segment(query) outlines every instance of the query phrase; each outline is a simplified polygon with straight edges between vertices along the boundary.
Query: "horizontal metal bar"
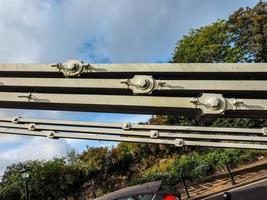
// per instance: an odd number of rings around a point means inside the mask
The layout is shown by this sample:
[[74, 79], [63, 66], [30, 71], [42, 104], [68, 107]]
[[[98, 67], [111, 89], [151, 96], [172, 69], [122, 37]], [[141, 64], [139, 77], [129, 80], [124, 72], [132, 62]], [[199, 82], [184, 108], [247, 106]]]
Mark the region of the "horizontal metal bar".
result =
[[[170, 132], [172, 133], [164, 132], [142, 131], [127, 131], [120, 129], [109, 129], [91, 128], [71, 126], [50, 125], [26, 124], [17, 124], [4, 122], [0, 122], [0, 128], [8, 128], [27, 129], [39, 131], [49, 131], [64, 132], [83, 133], [98, 134], [102, 134], [128, 136], [133, 136], [137, 137], [142, 136], [142, 137], [171, 138], [181, 138], [194, 139], [217, 140], [221, 140], [244, 141], [250, 141], [267, 142], [267, 137], [265, 136], [261, 137], [257, 136], [252, 136], [248, 135], [244, 136], [234, 135], [208, 134], [192, 133], [184, 133]], [[153, 133], [157, 133], [157, 136], [154, 136]], [[227, 133], [231, 134], [231, 132]]]
[[[236, 73], [249, 72], [267, 72], [267, 64], [265, 63], [205, 63], [166, 63], [146, 64], [139, 63], [135, 64], [90, 64], [91, 68], [89, 72], [100, 72], [104, 73], [111, 72], [167, 72], [187, 72], [191, 73], [198, 72], [215, 72], [219, 73], [226, 72]], [[0, 64], [0, 72], [55, 72], [59, 70], [54, 67], [50, 67], [55, 64]]]
[[0, 92], [0, 107], [5, 108], [28, 109], [46, 109], [50, 110], [87, 111], [123, 113], [163, 113], [168, 112], [176, 113], [176, 111], [181, 111], [179, 112], [194, 114], [199, 111], [194, 105], [190, 103], [190, 98], [178, 97], [173, 98], [171, 97], [162, 97], [140, 96], [130, 96], [108, 95], [95, 95], [61, 94], [51, 94], [35, 93], [31, 94], [6, 92]]
[[251, 136], [245, 135], [247, 136], [229, 135], [211, 134], [200, 134], [194, 133], [196, 134], [180, 133], [168, 133], [170, 134], [164, 133], [159, 133], [159, 137], [171, 137], [176, 138], [191, 139], [195, 139], [214, 140], [220, 140], [237, 141], [241, 141], [260, 142], [267, 142], [267, 137], [263, 136]]
[[65, 126], [84, 127], [91, 128], [89, 127], [104, 128], [118, 128], [116, 129], [126, 128], [130, 130], [144, 130], [173, 131], [196, 132], [222, 133], [226, 133], [255, 134], [265, 134], [265, 132], [266, 128], [239, 128], [217, 127], [211, 127], [189, 126], [181, 126], [175, 125], [177, 126], [163, 125], [144, 125], [136, 123], [126, 123], [128, 122], [122, 123], [95, 122], [73, 121], [58, 120], [40, 119], [34, 119], [18, 117], [12, 117], [14, 118], [6, 117], [1, 117], [0, 122], [13, 122], [15, 118], [17, 124], [18, 123], [23, 123], [21, 124], [27, 123], [31, 123], [52, 125], [61, 126], [59, 125]]
[[178, 139], [173, 140], [151, 139], [145, 138], [129, 137], [111, 136], [107, 135], [103, 136], [104, 135], [86, 134], [81, 134], [77, 133], [73, 134], [69, 133], [61, 133], [46, 131], [39, 132], [35, 131], [31, 131], [18, 129], [0, 128], [0, 133], [5, 134], [11, 134], [22, 135], [35, 136], [48, 137], [54, 139], [60, 138], [73, 139], [82, 139], [95, 140], [112, 141], [125, 142], [144, 143], [165, 144], [169, 144], [177, 146], [199, 146], [229, 148], [234, 148], [257, 149], [262, 149], [266, 150], [267, 149], [267, 145], [265, 144], [242, 143], [222, 142], [212, 142], [194, 141], [190, 141]]
[[[121, 79], [83, 79], [49, 78], [0, 78], [0, 86], [27, 87], [42, 87], [65, 88], [83, 88], [120, 89], [127, 89], [130, 87], [121, 83]], [[160, 85], [162, 86], [157, 85], [155, 90], [220, 90], [239, 91], [243, 90], [250, 91], [248, 90], [259, 91], [263, 91], [267, 90], [267, 81], [248, 81], [250, 80], [243, 81], [237, 80], [239, 81], [223, 80], [219, 81], [213, 80], [202, 80], [198, 81], [192, 80], [159, 80], [165, 84]]]
[[63, 78], [1, 78], [0, 81], [0, 90], [2, 85], [3, 86], [24, 87], [39, 87], [66, 88], [100, 88], [105, 89], [103, 88], [112, 89], [127, 89], [128, 87], [127, 85], [123, 84], [121, 84], [120, 79], [77, 79], [71, 78], [73, 79]]
[[267, 144], [261, 144], [245, 143], [241, 143], [223, 142], [209, 142], [191, 141], [184, 141], [184, 145], [187, 146], [191, 146], [208, 147], [225, 148], [230, 148], [247, 149], [254, 149], [263, 150], [267, 150]]
[[[83, 128], [89, 128], [93, 127], [100, 128], [110, 128], [123, 129], [127, 128], [129, 130], [150, 130], [148, 131], [154, 130], [161, 131], [196, 132], [220, 133], [228, 133], [232, 134], [236, 133], [243, 134], [265, 134], [266, 128], [236, 128], [214, 127], [188, 126], [177, 126], [155, 125], [145, 125], [134, 123], [114, 123], [94, 122], [72, 121], [57, 120], [41, 119], [30, 119], [18, 117], [12, 117], [14, 118], [6, 117], [0, 117], [0, 126], [7, 125], [8, 127], [11, 123], [2, 123], [5, 122], [12, 122], [16, 119], [17, 127], [28, 127], [29, 124], [36, 124], [38, 128], [41, 124], [50, 125], [56, 125], [50, 127], [59, 127], [63, 128], [67, 126], [74, 129], [77, 127], [83, 130], [87, 130]], [[43, 129], [48, 126], [42, 126]], [[13, 123], [12, 126], [16, 126]]]
[[[26, 87], [31, 87], [34, 92], [34, 88], [53, 88], [53, 90], [59, 91], [63, 88], [79, 89], [83, 88], [90, 89], [114, 89], [112, 90], [121, 89], [131, 89], [135, 86], [130, 86], [126, 84], [122, 84], [120, 79], [82, 79], [52, 78], [0, 78], [0, 91], [3, 86], [7, 87], [24, 88], [28, 91], [30, 89]], [[159, 81], [155, 80], [155, 86], [152, 90], [163, 90], [186, 91], [184, 90], [193, 91], [252, 91], [267, 91], [267, 81], [238, 80], [232, 81], [234, 80], [161, 80]]]
[[240, 128], [212, 127], [208, 127], [188, 126], [182, 126], [154, 125], [150, 125], [134, 124], [134, 123], [130, 125], [130, 129], [133, 130], [157, 130], [172, 131], [176, 131], [195, 132], [200, 132], [219, 133], [227, 133], [254, 134], [263, 134], [264, 132], [264, 128]]
[[76, 121], [56, 120], [44, 119], [35, 119], [19, 117], [0, 117], [0, 122], [13, 122], [15, 119], [16, 123], [23, 123], [21, 124], [28, 123], [44, 124], [53, 125], [57, 125], [70, 126], [89, 127], [108, 128], [121, 128], [127, 123], [122, 123], [98, 122], [94, 122]]
[[159, 114], [168, 114], [170, 113], [175, 114], [195, 116], [199, 114], [203, 111], [203, 114], [220, 115], [224, 112], [228, 116], [236, 116], [249, 117], [253, 116], [257, 117], [260, 113], [262, 117], [267, 117], [267, 99], [245, 99], [225, 98], [225, 110], [214, 110], [205, 102], [209, 99], [216, 98], [216, 95], [210, 96], [212, 94], [206, 94], [204, 103], [201, 98], [197, 104], [192, 102], [192, 98], [184, 97], [168, 97], [146, 96], [131, 96], [109, 95], [96, 95], [74, 94], [60, 94], [38, 93], [30, 93], [30, 94], [11, 92], [0, 92], [0, 107], [4, 108], [31, 109], [67, 110], [72, 111], [76, 110], [81, 111], [111, 112], [132, 113]]
[[165, 84], [163, 84], [157, 85], [156, 89], [159, 90], [173, 90], [182, 91], [186, 90], [199, 91], [263, 91], [267, 90], [267, 82], [265, 81], [240, 80], [187, 80], [161, 80], [160, 82]]
[[144, 138], [128, 137], [112, 136], [106, 135], [86, 134], [74, 133], [76, 134], [70, 133], [62, 133], [54, 132], [52, 133], [48, 131], [31, 131], [19, 129], [0, 128], [0, 133], [5, 134], [20, 135], [35, 136], [48, 137], [52, 139], [64, 138], [67, 139], [78, 139], [97, 140], [110, 141], [121, 142], [125, 142], [144, 143], [165, 144], [174, 145], [176, 144], [175, 140], [170, 140], [154, 139]]
[[0, 64], [0, 72], [29, 72], [33, 71], [38, 72], [58, 72], [59, 70], [50, 66], [53, 64], [37, 64], [29, 63], [27, 64], [19, 63], [17, 64]]

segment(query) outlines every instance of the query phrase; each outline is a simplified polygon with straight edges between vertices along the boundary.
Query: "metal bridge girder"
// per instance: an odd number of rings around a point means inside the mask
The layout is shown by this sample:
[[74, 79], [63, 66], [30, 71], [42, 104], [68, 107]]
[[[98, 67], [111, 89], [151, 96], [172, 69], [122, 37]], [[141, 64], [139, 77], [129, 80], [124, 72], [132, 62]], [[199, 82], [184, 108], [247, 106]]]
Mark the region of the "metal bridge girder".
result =
[[[170, 114], [183, 115], [198, 118], [239, 117], [267, 118], [267, 63], [229, 63], [225, 64], [205, 63], [191, 63], [176, 64], [172, 63], [162, 64], [91, 64], [80, 61], [73, 60], [62, 63], [50, 64], [0, 64], [0, 108], [82, 111], [156, 114]], [[171, 144], [179, 147], [186, 146], [199, 146], [267, 149], [266, 128], [254, 129], [209, 127], [162, 126], [114, 123], [104, 123], [67, 121], [14, 118], [1, 118], [0, 123], [0, 133], [7, 134], [32, 135], [46, 137], [53, 139], [62, 138], [138, 142], [164, 144]]]

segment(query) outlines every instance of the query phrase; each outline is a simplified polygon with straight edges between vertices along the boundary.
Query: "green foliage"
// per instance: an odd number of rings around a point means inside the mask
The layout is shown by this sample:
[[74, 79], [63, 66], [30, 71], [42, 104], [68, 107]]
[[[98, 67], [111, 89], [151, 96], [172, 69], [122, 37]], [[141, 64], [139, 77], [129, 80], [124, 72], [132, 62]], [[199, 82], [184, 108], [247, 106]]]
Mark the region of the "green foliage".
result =
[[70, 195], [76, 196], [75, 195], [80, 189], [80, 187], [84, 180], [85, 176], [83, 171], [74, 165], [70, 165], [66, 163], [65, 159], [55, 159], [51, 161], [31, 161], [10, 166], [6, 170], [0, 185], [0, 199], [6, 199], [10, 200], [15, 199], [25, 199], [26, 192], [25, 189], [25, 181], [22, 177], [20, 171], [24, 168], [29, 169], [30, 174], [27, 180], [29, 191], [31, 195], [30, 198], [34, 200], [35, 199], [66, 199]]
[[170, 185], [175, 185], [180, 182], [180, 177], [184, 177], [190, 180], [198, 180], [203, 178], [216, 172], [221, 170], [225, 170], [225, 165], [227, 164], [231, 167], [236, 167], [249, 162], [255, 161], [259, 155], [263, 155], [265, 153], [263, 151], [253, 150], [226, 149], [209, 149], [211, 150], [200, 152], [194, 152], [187, 154], [185, 154], [178, 158], [176, 157], [167, 161], [161, 162], [159, 165], [153, 166], [146, 170], [142, 179], [141, 178], [141, 182], [161, 180], [166, 183]]
[[172, 62], [189, 63], [189, 62], [194, 63], [202, 62], [206, 63], [227, 62], [267, 62], [267, 6], [265, 2], [260, 2], [253, 8], [241, 8], [235, 12], [226, 20], [220, 20], [210, 25], [193, 30], [187, 35], [182, 38], [177, 44], [173, 54], [173, 58]]
[[231, 47], [228, 35], [226, 29], [226, 22], [222, 20], [217, 22], [199, 29], [193, 30], [186, 36], [182, 37], [184, 38], [178, 42], [175, 49], [173, 57], [173, 62], [182, 62], [195, 63], [204, 62], [208, 63], [217, 62], [235, 62], [238, 60], [237, 55]]
[[243, 58], [239, 60], [242, 62], [267, 62], [267, 4], [261, 1], [253, 8], [241, 8], [232, 14], [229, 18], [227, 22], [227, 30], [229, 34], [230, 41], [236, 49], [240, 49], [241, 58]]

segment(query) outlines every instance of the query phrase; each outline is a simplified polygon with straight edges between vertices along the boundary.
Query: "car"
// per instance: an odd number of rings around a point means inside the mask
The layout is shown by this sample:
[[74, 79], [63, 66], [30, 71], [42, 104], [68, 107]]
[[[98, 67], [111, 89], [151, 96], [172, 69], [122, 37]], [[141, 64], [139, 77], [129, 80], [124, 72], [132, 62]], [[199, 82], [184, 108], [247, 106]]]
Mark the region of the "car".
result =
[[161, 181], [154, 181], [156, 182], [151, 182], [125, 188], [112, 192], [94, 200], [181, 200], [181, 196], [180, 192], [177, 192], [170, 187], [163, 185]]

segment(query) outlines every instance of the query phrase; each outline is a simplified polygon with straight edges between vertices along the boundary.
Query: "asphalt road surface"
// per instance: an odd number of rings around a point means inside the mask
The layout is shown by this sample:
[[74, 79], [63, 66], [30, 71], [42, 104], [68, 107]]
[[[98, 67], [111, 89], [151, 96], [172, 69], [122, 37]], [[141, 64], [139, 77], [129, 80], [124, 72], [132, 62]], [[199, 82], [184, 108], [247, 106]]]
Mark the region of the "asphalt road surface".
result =
[[[231, 200], [267, 200], [267, 179], [259, 181], [255, 183], [254, 183], [227, 191], [231, 194]], [[207, 198], [202, 199], [204, 200], [223, 200], [223, 195], [222, 193], [215, 196]]]

